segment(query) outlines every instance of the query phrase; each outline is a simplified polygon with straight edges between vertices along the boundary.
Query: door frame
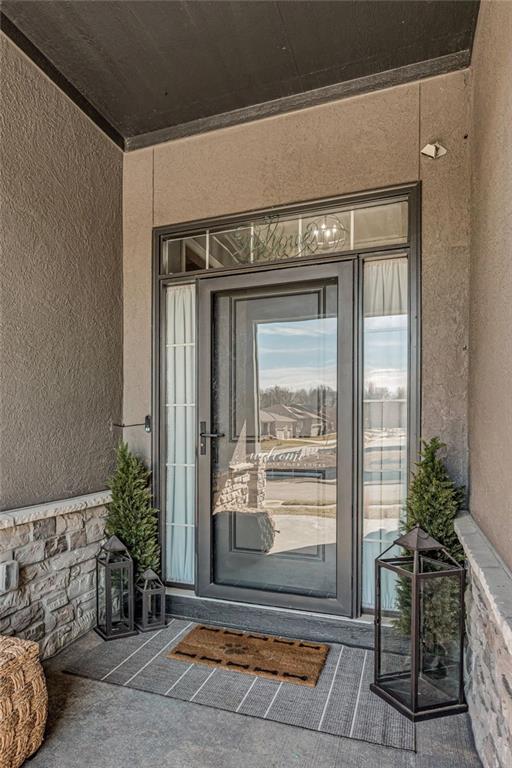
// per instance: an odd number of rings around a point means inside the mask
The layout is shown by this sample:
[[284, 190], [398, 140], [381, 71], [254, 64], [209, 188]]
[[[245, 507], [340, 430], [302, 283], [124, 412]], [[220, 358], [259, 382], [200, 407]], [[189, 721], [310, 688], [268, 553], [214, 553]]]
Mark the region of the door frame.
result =
[[[359, 363], [354, 375], [354, 478], [355, 507], [357, 521], [353, 551], [354, 558], [352, 616], [356, 617], [362, 614], [362, 508], [361, 503], [362, 429], [360, 407], [362, 392], [362, 306], [361, 302], [362, 282], [361, 277], [364, 258], [384, 258], [398, 252], [407, 254], [409, 267], [409, 352], [408, 389], [409, 397], [408, 420], [408, 471], [410, 477], [419, 455], [421, 428], [421, 181], [417, 181], [373, 190], [223, 216], [155, 227], [152, 234], [152, 287], [151, 420], [152, 429], [151, 452], [152, 487], [155, 506], [159, 511], [159, 538], [162, 549], [165, 545], [165, 514], [161, 504], [164, 498], [163, 475], [160, 464], [163, 453], [163, 430], [160, 423], [160, 394], [163, 390], [162, 339], [162, 305], [166, 286], [187, 283], [199, 286], [203, 279], [211, 279], [213, 270], [168, 275], [162, 273], [160, 268], [162, 247], [165, 238], [190, 235], [221, 224], [243, 223], [253, 214], [262, 215], [280, 213], [305, 212], [335, 205], [357, 206], [404, 200], [408, 201], [409, 235], [407, 243], [346, 251], [336, 256], [289, 259], [285, 261], [214, 270], [216, 275], [242, 275], [251, 276], [271, 270], [277, 274], [280, 270], [340, 261], [355, 260], [357, 267], [354, 278], [355, 309], [356, 313], [354, 354]], [[194, 593], [197, 585], [165, 581], [167, 587], [182, 588]], [[365, 613], [373, 612], [365, 607]]]
[[213, 369], [212, 346], [213, 297], [217, 292], [246, 290], [249, 297], [254, 288], [277, 288], [295, 284], [307, 284], [317, 280], [333, 278], [338, 279], [337, 314], [337, 457], [336, 598], [321, 598], [298, 594], [218, 584], [213, 581], [213, 543], [211, 519], [211, 443], [207, 444], [207, 454], [197, 456], [197, 529], [196, 587], [199, 596], [319, 612], [351, 616], [353, 612], [354, 543], [357, 530], [353, 486], [355, 452], [354, 447], [354, 346], [356, 342], [354, 317], [355, 307], [354, 275], [356, 262], [352, 259], [314, 266], [306, 266], [251, 274], [250, 286], [245, 275], [212, 277], [199, 283], [197, 295], [198, 314], [197, 337], [197, 349], [203, 372], [198, 379], [197, 400], [197, 430], [201, 421], [206, 421], [208, 431], [212, 428], [211, 379]]

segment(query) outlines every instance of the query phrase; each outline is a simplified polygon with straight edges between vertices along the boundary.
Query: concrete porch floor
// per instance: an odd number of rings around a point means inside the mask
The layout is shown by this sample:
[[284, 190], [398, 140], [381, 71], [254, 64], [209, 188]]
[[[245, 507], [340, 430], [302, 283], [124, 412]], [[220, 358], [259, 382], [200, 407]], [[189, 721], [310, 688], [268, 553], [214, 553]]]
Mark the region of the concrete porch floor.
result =
[[475, 751], [468, 717], [464, 715], [417, 724], [417, 754], [306, 730], [130, 689], [68, 675], [62, 670], [75, 659], [101, 641], [95, 633], [90, 632], [57, 656], [45, 663], [50, 709], [46, 740], [35, 756], [25, 764], [31, 768], [142, 768], [259, 768], [450, 768], [482, 768]]

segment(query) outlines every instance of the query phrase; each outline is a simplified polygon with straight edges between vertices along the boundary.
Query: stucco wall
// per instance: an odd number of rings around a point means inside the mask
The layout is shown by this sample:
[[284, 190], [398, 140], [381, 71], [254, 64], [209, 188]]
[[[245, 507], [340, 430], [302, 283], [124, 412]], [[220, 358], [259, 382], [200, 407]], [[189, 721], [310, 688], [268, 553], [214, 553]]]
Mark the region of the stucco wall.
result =
[[470, 285], [470, 399], [469, 403], [471, 492], [470, 497], [471, 512], [506, 563], [512, 568], [512, 2], [482, 2], [480, 9], [473, 59], [474, 92], [472, 172], [472, 235]]
[[[448, 443], [448, 464], [457, 480], [467, 482], [467, 354], [469, 234], [469, 72], [464, 71], [172, 142], [124, 156], [124, 378], [124, 420], [137, 421], [150, 410], [151, 291], [151, 227], [277, 205], [423, 180], [423, 436], [438, 434]], [[437, 162], [419, 156], [422, 145], [437, 138], [448, 148], [448, 154]], [[138, 427], [126, 433], [135, 446], [149, 457], [150, 443]]]
[[2, 55], [1, 214], [3, 249], [1, 268], [0, 417], [0, 509], [5, 509], [101, 490], [112, 465], [114, 437], [109, 421], [121, 419], [122, 377], [122, 154], [100, 130], [2, 34], [0, 42]]

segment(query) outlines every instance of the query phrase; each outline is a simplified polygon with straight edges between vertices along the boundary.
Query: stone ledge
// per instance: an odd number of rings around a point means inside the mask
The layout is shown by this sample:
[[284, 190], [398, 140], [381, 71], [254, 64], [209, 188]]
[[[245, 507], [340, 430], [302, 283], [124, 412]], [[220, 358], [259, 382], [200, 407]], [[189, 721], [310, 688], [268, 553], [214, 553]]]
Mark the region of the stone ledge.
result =
[[93, 508], [103, 506], [110, 501], [111, 497], [110, 491], [102, 491], [98, 492], [56, 501], [5, 511], [0, 513], [0, 530], [13, 527], [27, 523], [60, 516]]
[[468, 511], [455, 520], [455, 529], [464, 549], [467, 560], [475, 578], [479, 581], [482, 589], [493, 611], [496, 624], [502, 632], [504, 643], [512, 655], [512, 575]]
[[19, 580], [17, 588], [0, 595], [0, 634], [13, 635], [39, 642], [42, 658], [48, 658], [95, 624], [95, 602], [96, 556], [102, 544], [107, 513], [106, 504], [110, 499], [110, 492], [100, 492], [0, 513], [0, 550], [8, 551], [19, 566]]

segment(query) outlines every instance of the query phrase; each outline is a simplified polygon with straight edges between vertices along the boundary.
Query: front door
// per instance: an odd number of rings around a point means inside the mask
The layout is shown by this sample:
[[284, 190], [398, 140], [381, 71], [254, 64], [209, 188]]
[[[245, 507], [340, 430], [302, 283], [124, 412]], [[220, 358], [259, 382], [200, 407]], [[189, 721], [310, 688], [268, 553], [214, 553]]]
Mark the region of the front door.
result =
[[353, 611], [353, 317], [353, 261], [199, 280], [198, 505], [198, 594], [269, 605], [352, 615]]

